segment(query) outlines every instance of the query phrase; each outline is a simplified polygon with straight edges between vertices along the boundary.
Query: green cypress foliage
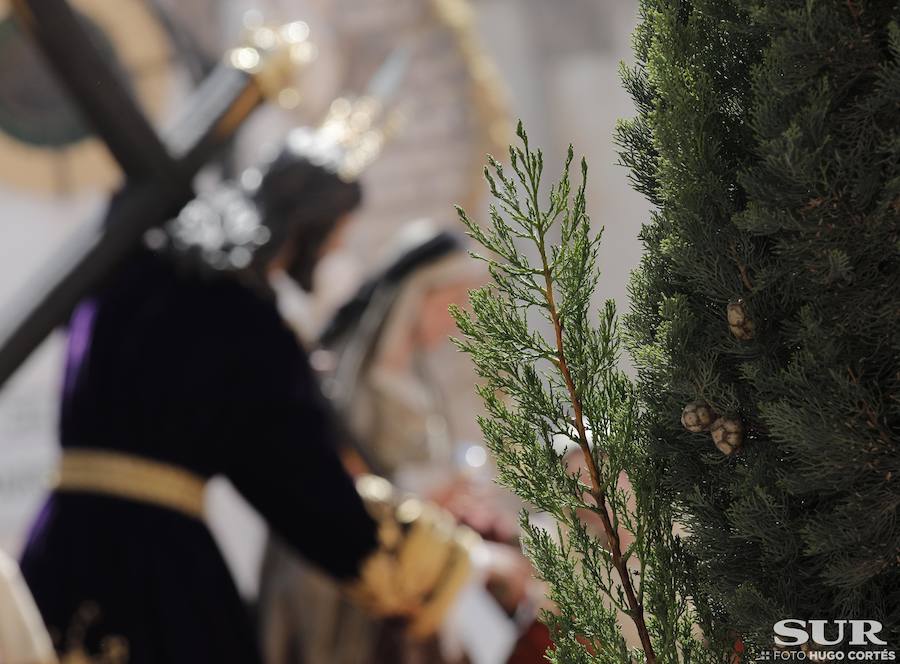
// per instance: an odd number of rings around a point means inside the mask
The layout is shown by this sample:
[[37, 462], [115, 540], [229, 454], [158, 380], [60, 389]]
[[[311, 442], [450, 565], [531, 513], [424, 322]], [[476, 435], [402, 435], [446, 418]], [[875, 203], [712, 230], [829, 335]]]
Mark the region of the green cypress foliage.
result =
[[627, 321], [630, 349], [639, 370], [638, 385], [650, 425], [650, 453], [665, 469], [665, 488], [675, 496], [679, 517], [691, 531], [688, 547], [702, 582], [697, 594], [710, 597], [716, 624], [735, 629], [752, 648], [771, 646], [773, 622], [787, 618], [866, 618], [884, 622], [882, 637], [895, 647], [900, 641], [900, 287], [900, 10], [898, 2], [847, 1], [642, 0], [641, 22], [634, 39], [638, 64], [622, 76], [639, 109], [637, 117], [619, 125], [621, 156], [636, 186], [657, 208], [641, 232], [646, 254], [632, 281], [633, 309]]
[[[671, 501], [662, 489], [658, 463], [647, 453], [644, 427], [633, 385], [618, 367], [620, 344], [614, 305], [610, 301], [596, 314], [589, 306], [599, 277], [597, 254], [599, 236], [593, 236], [585, 209], [585, 162], [579, 187], [570, 185], [571, 147], [561, 180], [547, 190], [549, 201], [544, 203], [541, 188], [543, 156], [530, 148], [520, 123], [518, 133], [523, 146], [510, 149], [511, 174], [493, 159], [485, 174], [496, 203], [490, 207], [490, 223], [483, 228], [459, 210], [470, 235], [486, 249], [493, 284], [471, 293], [471, 312], [452, 309], [463, 338], [456, 343], [472, 357], [484, 384], [478, 388], [489, 414], [479, 420], [486, 441], [497, 458], [500, 481], [557, 523], [549, 532], [523, 516], [524, 544], [559, 611], [544, 615], [556, 644], [549, 661], [570, 664], [727, 662], [730, 652], [718, 645], [704, 646], [694, 627], [702, 607], [689, 601], [689, 580], [694, 576], [680, 538], [674, 534]], [[559, 450], [561, 441], [573, 448], [586, 472], [576, 472]], [[629, 649], [622, 627], [638, 636], [639, 649]]]

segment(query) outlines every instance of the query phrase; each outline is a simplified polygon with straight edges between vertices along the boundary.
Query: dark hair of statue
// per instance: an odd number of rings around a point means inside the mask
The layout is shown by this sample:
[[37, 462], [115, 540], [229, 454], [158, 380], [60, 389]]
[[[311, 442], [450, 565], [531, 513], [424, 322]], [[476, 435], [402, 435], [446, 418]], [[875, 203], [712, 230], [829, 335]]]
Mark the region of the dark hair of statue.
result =
[[311, 290], [313, 272], [323, 246], [340, 218], [358, 207], [362, 199], [362, 191], [358, 182], [344, 180], [326, 164], [319, 164], [287, 148], [267, 168], [254, 198], [266, 226], [273, 232], [266, 258], [270, 259], [287, 244], [293, 245], [286, 271], [304, 290]]

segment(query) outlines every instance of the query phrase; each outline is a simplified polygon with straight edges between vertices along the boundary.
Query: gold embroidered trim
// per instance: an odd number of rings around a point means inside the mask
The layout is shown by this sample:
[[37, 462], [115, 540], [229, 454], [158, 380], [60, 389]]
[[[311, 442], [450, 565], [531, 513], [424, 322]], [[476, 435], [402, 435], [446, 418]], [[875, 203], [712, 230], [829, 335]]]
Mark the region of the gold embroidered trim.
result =
[[361, 476], [355, 484], [373, 518], [378, 522], [379, 547], [361, 564], [359, 577], [346, 588], [351, 597], [377, 615], [409, 617], [409, 631], [410, 636], [422, 638], [434, 633], [471, 573], [471, 551], [481, 540], [474, 531], [458, 525], [446, 511], [417, 499], [399, 495], [388, 481], [374, 476]]
[[176, 466], [132, 455], [96, 449], [72, 449], [64, 451], [55, 488], [61, 491], [98, 493], [151, 504], [177, 511], [194, 518], [203, 520], [205, 479]]
[[414, 637], [423, 638], [437, 631], [441, 623], [463, 587], [470, 578], [472, 571], [471, 557], [473, 548], [480, 542], [480, 538], [475, 532], [458, 525], [454, 540], [454, 547], [447, 566], [439, 583], [428, 598], [424, 606], [412, 619], [409, 625], [409, 634]]

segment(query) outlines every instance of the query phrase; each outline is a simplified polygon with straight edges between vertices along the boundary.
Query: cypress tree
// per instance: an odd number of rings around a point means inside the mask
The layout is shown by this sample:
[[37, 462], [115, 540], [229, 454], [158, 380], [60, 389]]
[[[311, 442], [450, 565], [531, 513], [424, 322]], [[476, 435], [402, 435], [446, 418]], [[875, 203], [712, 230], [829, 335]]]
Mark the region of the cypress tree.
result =
[[650, 453], [665, 469], [665, 484], [690, 535], [687, 542], [698, 571], [697, 595], [712, 598], [706, 629], [733, 628], [752, 649], [771, 646], [773, 622], [784, 619], [874, 619], [885, 623], [881, 637], [896, 647], [900, 637], [900, 484], [900, 129], [900, 5], [895, 2], [840, 1], [642, 0], [641, 22], [634, 38], [637, 66], [624, 70], [623, 80], [636, 101], [638, 116], [619, 125], [622, 162], [630, 168], [634, 184], [656, 208], [641, 234], [646, 252], [631, 284], [632, 307], [627, 326], [643, 404], [650, 424]]

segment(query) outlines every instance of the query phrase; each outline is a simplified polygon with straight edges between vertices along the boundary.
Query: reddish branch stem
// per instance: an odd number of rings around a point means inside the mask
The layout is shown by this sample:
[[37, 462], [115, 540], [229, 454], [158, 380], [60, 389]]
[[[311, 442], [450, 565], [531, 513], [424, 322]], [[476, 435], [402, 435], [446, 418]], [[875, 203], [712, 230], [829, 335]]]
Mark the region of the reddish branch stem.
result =
[[738, 255], [736, 245], [732, 242], [730, 246], [730, 252], [733, 259], [738, 268], [741, 280], [748, 292], [753, 292], [753, 285], [750, 279], [747, 267], [740, 259]]
[[599, 469], [591, 452], [584, 420], [582, 404], [564, 354], [563, 329], [555, 303], [551, 270], [547, 261], [545, 247], [542, 240], [539, 248], [546, 287], [546, 299], [555, 333], [557, 364], [562, 375], [573, 406], [575, 425], [578, 437], [578, 443], [586, 460], [592, 484], [590, 492], [597, 505], [597, 512], [600, 517], [608, 540], [613, 566], [617, 570], [630, 611], [630, 615], [636, 627], [646, 659], [646, 664], [656, 664], [656, 658], [644, 617], [643, 607], [639, 602], [622, 551], [618, 531], [614, 528], [602, 486]]

